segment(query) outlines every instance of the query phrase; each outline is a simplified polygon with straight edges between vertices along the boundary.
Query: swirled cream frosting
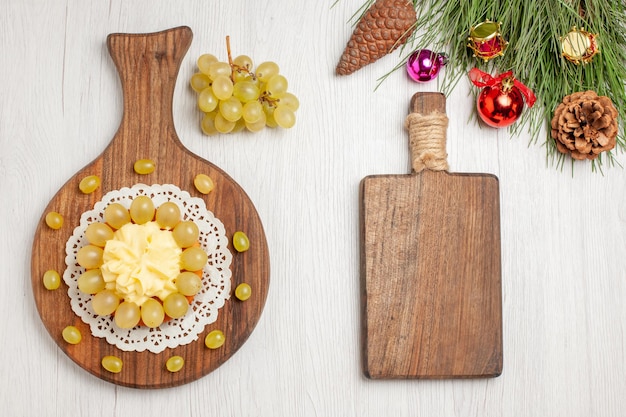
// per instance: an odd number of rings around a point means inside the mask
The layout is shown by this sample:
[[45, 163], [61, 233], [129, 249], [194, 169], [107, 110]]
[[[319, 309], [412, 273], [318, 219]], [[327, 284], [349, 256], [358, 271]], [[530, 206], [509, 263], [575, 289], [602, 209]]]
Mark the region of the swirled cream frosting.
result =
[[114, 233], [114, 238], [107, 241], [104, 250], [101, 270], [107, 289], [117, 292], [120, 297], [127, 301], [133, 302], [140, 306], [149, 298], [156, 297], [163, 300], [169, 295], [177, 291], [174, 281], [180, 272], [180, 257], [182, 250], [174, 239], [171, 231], [161, 230], [156, 222], [149, 222], [141, 225], [129, 223], [123, 226]]

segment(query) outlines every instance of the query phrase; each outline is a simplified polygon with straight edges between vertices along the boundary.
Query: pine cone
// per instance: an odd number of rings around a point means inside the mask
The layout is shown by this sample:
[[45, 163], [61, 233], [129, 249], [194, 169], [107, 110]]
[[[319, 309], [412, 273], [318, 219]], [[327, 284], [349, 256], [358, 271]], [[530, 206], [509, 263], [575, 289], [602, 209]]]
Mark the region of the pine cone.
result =
[[340, 75], [348, 75], [368, 64], [374, 62], [383, 56], [391, 52], [399, 46], [405, 43], [415, 28], [416, 14], [413, 4], [411, 0], [376, 0], [359, 21], [341, 57], [335, 72]]
[[618, 129], [617, 119], [618, 113], [610, 98], [603, 96], [599, 96], [593, 90], [585, 92], [579, 92], [566, 96], [556, 109], [551, 122], [551, 137], [555, 139], [558, 151], [565, 154], [570, 154], [572, 158], [579, 160], [594, 159], [602, 152], [615, 148]]

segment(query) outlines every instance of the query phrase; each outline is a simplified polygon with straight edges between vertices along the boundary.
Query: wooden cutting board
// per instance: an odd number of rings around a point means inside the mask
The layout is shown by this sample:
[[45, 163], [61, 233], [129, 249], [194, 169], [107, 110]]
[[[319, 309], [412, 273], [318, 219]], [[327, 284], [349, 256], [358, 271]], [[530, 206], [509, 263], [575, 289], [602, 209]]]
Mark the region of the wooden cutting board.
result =
[[[174, 127], [172, 112], [173, 93], [180, 64], [192, 40], [192, 32], [187, 26], [149, 34], [111, 34], [107, 39], [107, 46], [120, 75], [124, 101], [123, 115], [119, 129], [111, 142], [101, 155], [71, 178], [52, 199], [42, 215], [33, 242], [31, 266], [32, 289], [38, 310], [45, 327], [61, 349], [80, 366], [100, 378], [116, 384], [138, 388], [160, 388], [180, 385], [204, 376], [228, 360], [246, 341], [260, 318], [269, 288], [269, 254], [264, 229], [255, 207], [243, 189], [223, 170], [187, 150], [179, 140]], [[45, 270], [54, 269], [62, 275], [65, 268], [65, 244], [80, 221], [81, 214], [89, 210], [109, 191], [138, 184], [173, 184], [204, 200], [207, 207], [224, 225], [232, 256], [232, 290], [241, 282], [249, 283], [253, 292], [252, 297], [243, 303], [232, 296], [219, 311], [217, 322], [207, 326], [196, 342], [156, 354], [148, 352], [124, 352], [109, 344], [104, 339], [92, 337], [88, 326], [72, 312], [66, 284], [53, 291], [46, 290], [41, 282]], [[226, 342], [221, 348], [212, 351], [204, 346], [204, 336], [214, 328], [225, 332]], [[201, 194], [194, 188], [193, 179], [199, 173], [207, 174], [215, 181], [215, 189], [208, 195]], [[250, 238], [250, 250], [237, 254], [230, 242], [233, 232], [243, 230]], [[78, 184], [86, 175], [98, 175], [103, 183], [94, 193], [86, 195], [79, 191]], [[123, 371], [118, 374], [109, 373], [101, 367], [101, 357], [114, 354], [123, 360]], [[69, 345], [62, 339], [61, 332], [66, 325], [78, 326], [84, 338], [78, 345]], [[149, 175], [137, 175], [133, 169], [134, 161], [143, 158], [154, 159], [157, 169]], [[55, 210], [64, 216], [64, 226], [58, 230], [52, 230], [45, 223], [45, 214]], [[174, 354], [185, 358], [185, 367], [177, 373], [167, 372], [165, 361]]]
[[[498, 178], [488, 174], [453, 174], [443, 170], [424, 170], [417, 172], [407, 175], [376, 175], [363, 178], [360, 193], [361, 261], [363, 360], [364, 373], [372, 379], [411, 378], [470, 378], [498, 376], [502, 370], [502, 329], [499, 195]], [[445, 97], [438, 93], [417, 93], [411, 101], [411, 112], [423, 115], [445, 115]], [[417, 140], [428, 140], [428, 133]]]

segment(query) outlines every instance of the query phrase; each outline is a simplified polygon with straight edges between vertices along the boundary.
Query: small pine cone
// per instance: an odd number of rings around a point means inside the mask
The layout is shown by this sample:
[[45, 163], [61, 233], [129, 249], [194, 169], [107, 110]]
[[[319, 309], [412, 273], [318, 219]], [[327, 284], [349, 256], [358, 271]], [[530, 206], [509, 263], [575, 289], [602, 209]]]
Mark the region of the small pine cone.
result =
[[597, 158], [600, 153], [615, 148], [618, 131], [617, 117], [618, 113], [610, 98], [603, 96], [599, 96], [593, 91], [586, 91], [572, 94], [565, 97], [555, 110], [551, 123], [551, 136], [555, 141], [558, 151], [565, 154], [569, 154], [574, 159], [580, 160]]
[[376, 0], [359, 21], [341, 57], [335, 72], [340, 75], [348, 75], [368, 64], [374, 62], [383, 56], [391, 52], [399, 46], [405, 43], [414, 30], [416, 21], [416, 13], [412, 0]]

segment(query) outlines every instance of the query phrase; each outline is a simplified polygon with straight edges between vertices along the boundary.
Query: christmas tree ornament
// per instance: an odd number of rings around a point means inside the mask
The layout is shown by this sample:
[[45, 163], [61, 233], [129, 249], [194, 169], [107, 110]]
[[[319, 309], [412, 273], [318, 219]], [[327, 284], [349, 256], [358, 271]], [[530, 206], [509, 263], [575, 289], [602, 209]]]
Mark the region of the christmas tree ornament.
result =
[[485, 124], [495, 128], [500, 128], [509, 126], [515, 122], [521, 114], [524, 108], [524, 101], [526, 101], [528, 107], [532, 107], [536, 100], [534, 93], [527, 87], [516, 79], [511, 71], [506, 72], [494, 77], [474, 67], [469, 73], [470, 79], [475, 86], [483, 88], [477, 98], [477, 112]]
[[468, 47], [473, 50], [475, 57], [481, 59], [486, 62], [496, 57], [503, 55], [507, 48], [508, 43], [503, 37], [500, 30], [502, 24], [488, 20], [487, 20], [470, 28], [470, 35], [468, 39]]
[[441, 68], [447, 64], [448, 59], [446, 53], [436, 53], [426, 49], [419, 49], [412, 53], [407, 60], [407, 72], [411, 79], [417, 82], [427, 82], [436, 78]]
[[555, 141], [557, 150], [563, 154], [568, 154], [575, 160], [595, 159], [603, 152], [610, 151], [615, 147], [618, 130], [618, 112], [610, 98], [605, 96], [600, 96], [594, 91], [579, 92], [566, 96], [556, 109], [551, 122], [551, 136]]
[[361, 68], [379, 59], [404, 44], [414, 31], [416, 22], [416, 12], [411, 0], [376, 0], [359, 20], [336, 68], [336, 74], [341, 75], [348, 75]]
[[597, 35], [584, 30], [573, 27], [568, 34], [560, 38], [562, 56], [569, 61], [575, 64], [584, 64], [589, 63], [596, 54], [600, 52], [597, 43]]
[[[513, 70], [516, 77], [532, 87], [538, 101], [531, 111], [527, 110], [509, 129], [509, 134], [518, 135], [527, 129], [530, 144], [543, 143], [549, 161], [558, 167], [569, 156], [558, 151], [555, 141], [550, 134], [550, 125], [554, 110], [566, 95], [578, 91], [594, 90], [598, 95], [610, 97], [622, 121], [626, 119], [626, 1], [602, 0], [585, 1], [541, 0], [514, 0], [505, 2], [449, 0], [412, 0], [417, 17], [414, 30], [405, 44], [406, 51], [385, 75], [379, 78], [377, 88], [398, 69], [406, 70], [407, 61], [413, 51], [425, 48], [434, 51], [446, 51], [449, 61], [437, 79], [438, 89], [448, 97], [473, 67], [486, 68], [493, 74]], [[611, 166], [621, 164], [615, 160], [615, 151], [609, 151], [589, 163], [593, 171], [608, 161]], [[616, 140], [615, 150], [626, 151], [626, 131], [620, 127]], [[363, 0], [362, 11], [371, 6], [374, 0]]]

